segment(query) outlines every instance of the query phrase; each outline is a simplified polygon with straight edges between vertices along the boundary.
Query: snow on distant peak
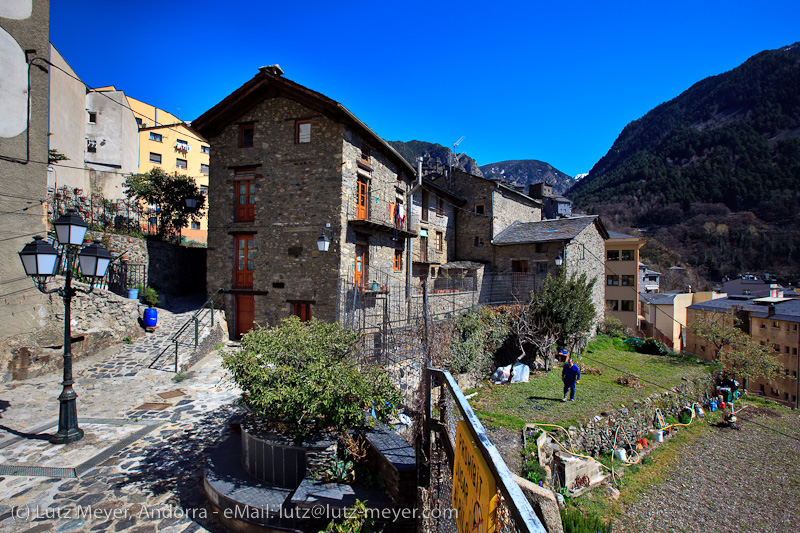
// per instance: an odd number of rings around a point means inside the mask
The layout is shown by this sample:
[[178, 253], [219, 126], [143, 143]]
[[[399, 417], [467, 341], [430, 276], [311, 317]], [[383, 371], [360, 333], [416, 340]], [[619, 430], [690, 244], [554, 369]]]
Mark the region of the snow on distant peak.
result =
[[573, 178], [577, 181], [578, 181], [586, 177], [590, 173], [580, 173], [582, 174], [578, 174]]

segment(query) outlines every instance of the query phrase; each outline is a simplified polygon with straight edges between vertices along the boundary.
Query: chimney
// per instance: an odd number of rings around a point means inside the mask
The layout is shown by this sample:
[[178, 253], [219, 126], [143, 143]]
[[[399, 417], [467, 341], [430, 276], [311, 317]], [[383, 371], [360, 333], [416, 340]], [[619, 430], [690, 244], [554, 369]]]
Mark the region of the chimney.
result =
[[773, 306], [772, 304], [768, 306], [768, 315], [766, 316], [770, 317], [774, 315], [776, 310], [774, 304]]
[[259, 67], [259, 72], [267, 72], [276, 76], [283, 76], [284, 72], [277, 63], [272, 65]]

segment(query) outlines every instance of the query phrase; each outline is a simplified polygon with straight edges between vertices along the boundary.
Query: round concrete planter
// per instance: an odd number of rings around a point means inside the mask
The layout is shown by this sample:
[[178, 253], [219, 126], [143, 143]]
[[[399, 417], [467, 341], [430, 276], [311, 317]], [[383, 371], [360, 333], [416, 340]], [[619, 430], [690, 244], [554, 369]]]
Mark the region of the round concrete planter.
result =
[[242, 459], [243, 465], [249, 474], [263, 481], [279, 487], [295, 489], [300, 485], [308, 470], [319, 470], [329, 465], [336, 455], [338, 436], [332, 431], [312, 431], [302, 436], [292, 436], [270, 428], [270, 424], [251, 414], [241, 424]]

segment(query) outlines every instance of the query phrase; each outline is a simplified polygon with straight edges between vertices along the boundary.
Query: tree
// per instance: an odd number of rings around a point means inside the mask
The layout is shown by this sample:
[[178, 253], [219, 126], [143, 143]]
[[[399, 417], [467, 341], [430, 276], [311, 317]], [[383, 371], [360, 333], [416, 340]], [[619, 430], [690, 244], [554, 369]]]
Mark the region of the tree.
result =
[[530, 303], [522, 305], [519, 321], [516, 325], [519, 345], [525, 356], [523, 344], [527, 342], [534, 345], [545, 360], [545, 365], [548, 369], [556, 346], [568, 347], [573, 352], [587, 341], [596, 313], [592, 298], [596, 278], [589, 280], [585, 272], [578, 275], [574, 273], [568, 278], [564, 269], [558, 275], [546, 277], [541, 291], [531, 294]]
[[[127, 176], [124, 183], [126, 196], [154, 206], [159, 238], [164, 239], [168, 234], [178, 231], [191, 221], [198, 222], [202, 216], [205, 206], [205, 198], [200, 192], [194, 180], [188, 176], [176, 174], [170, 175], [160, 168], [155, 167], [146, 173]], [[198, 201], [196, 208], [190, 209], [186, 204], [186, 198], [192, 198]]]
[[762, 345], [736, 326], [738, 319], [732, 321], [726, 320], [727, 315], [722, 319], [713, 319], [705, 316], [688, 325], [690, 329], [700, 338], [712, 344], [716, 349], [715, 357], [726, 375], [743, 380], [748, 380], [761, 378], [769, 379], [775, 376], [782, 368], [770, 346]]

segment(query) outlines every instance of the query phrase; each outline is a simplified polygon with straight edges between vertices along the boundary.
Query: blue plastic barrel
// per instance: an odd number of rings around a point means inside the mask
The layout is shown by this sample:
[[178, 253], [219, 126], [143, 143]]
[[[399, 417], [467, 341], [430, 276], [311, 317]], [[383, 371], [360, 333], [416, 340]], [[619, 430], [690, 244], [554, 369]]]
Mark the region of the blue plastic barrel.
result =
[[127, 288], [127, 298], [130, 299], [138, 299], [138, 289], [133, 288], [129, 288], [128, 290]]
[[152, 328], [156, 327], [157, 323], [157, 310], [154, 308], [148, 308], [144, 310], [143, 319], [144, 327], [148, 328]]

